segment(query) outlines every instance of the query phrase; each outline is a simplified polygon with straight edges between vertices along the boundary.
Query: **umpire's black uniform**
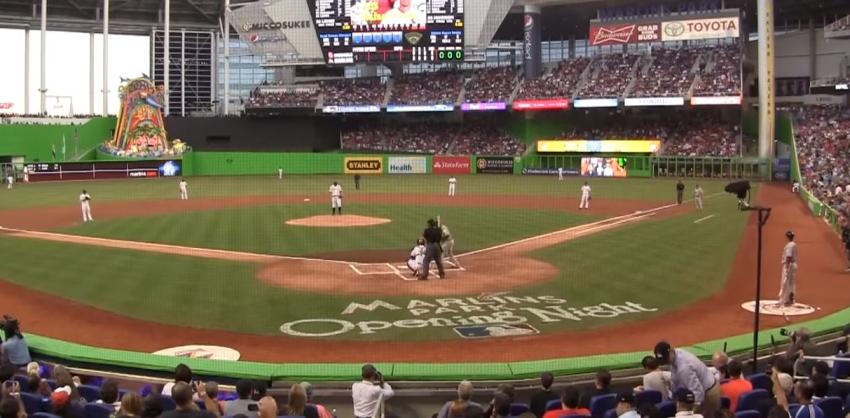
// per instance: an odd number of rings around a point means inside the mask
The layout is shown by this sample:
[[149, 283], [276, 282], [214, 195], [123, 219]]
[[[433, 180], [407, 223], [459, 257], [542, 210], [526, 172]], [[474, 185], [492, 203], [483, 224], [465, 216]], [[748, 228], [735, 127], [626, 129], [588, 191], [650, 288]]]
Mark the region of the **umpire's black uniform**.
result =
[[442, 250], [440, 244], [442, 236], [442, 232], [433, 219], [428, 219], [428, 228], [425, 229], [423, 235], [426, 241], [426, 250], [422, 268], [422, 276], [420, 276], [420, 280], [427, 280], [429, 277], [429, 268], [432, 260], [436, 263], [438, 269], [439, 277], [444, 279], [445, 275], [442, 260]]
[[681, 180], [677, 183], [676, 188], [677, 198], [677, 202], [680, 206], [683, 202], [683, 196], [685, 187], [684, 182], [683, 184]]

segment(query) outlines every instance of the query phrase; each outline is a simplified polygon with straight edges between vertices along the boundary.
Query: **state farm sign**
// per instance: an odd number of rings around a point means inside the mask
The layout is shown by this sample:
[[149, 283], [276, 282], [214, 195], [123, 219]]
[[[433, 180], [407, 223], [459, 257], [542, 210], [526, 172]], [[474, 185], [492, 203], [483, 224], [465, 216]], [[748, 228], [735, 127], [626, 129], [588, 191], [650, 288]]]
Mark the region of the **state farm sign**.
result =
[[732, 17], [712, 18], [690, 20], [668, 21], [662, 22], [661, 27], [661, 41], [675, 41], [705, 39], [724, 38], [737, 38], [740, 34], [740, 24], [737, 15]]
[[634, 43], [651, 42], [655, 42], [661, 40], [661, 23], [645, 23], [643, 24], [591, 24], [589, 37], [592, 46], [605, 45], [618, 45]]

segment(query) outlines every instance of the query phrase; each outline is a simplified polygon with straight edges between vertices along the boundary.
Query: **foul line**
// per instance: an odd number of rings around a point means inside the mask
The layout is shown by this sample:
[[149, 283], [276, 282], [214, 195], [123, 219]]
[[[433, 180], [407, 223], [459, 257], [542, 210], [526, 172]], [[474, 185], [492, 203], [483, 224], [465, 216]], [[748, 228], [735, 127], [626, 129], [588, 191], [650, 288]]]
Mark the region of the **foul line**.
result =
[[403, 280], [407, 279], [406, 278], [395, 266], [390, 263], [386, 263], [386, 265], [390, 267], [391, 270], [399, 277]]
[[712, 218], [716, 216], [716, 214], [712, 214], [694, 221], [693, 223], [696, 224], [700, 223], [704, 221]]

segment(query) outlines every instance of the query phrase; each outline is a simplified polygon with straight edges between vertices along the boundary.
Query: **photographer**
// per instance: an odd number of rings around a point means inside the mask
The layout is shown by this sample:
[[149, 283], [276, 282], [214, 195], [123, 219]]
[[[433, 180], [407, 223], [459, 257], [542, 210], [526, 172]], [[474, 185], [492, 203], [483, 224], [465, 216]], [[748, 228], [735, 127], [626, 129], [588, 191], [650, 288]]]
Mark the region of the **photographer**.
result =
[[20, 330], [18, 320], [10, 315], [4, 315], [2, 321], [0, 321], [0, 326], [3, 330], [5, 335], [5, 340], [2, 344], [2, 359], [4, 364], [10, 364], [17, 368], [25, 367], [32, 361], [27, 344]]
[[814, 362], [805, 360], [804, 358], [805, 352], [811, 354], [815, 347], [811, 342], [811, 332], [806, 328], [801, 328], [790, 333], [787, 329], [781, 329], [779, 334], [789, 337], [791, 343], [785, 354], [786, 358], [793, 364], [793, 374], [805, 376], [809, 375]]
[[353, 409], [355, 418], [373, 418], [381, 407], [380, 403], [390, 398], [394, 395], [394, 391], [390, 385], [384, 381], [383, 375], [371, 364], [365, 364], [362, 368], [362, 381], [354, 383], [352, 386]]
[[20, 386], [19, 382], [13, 381], [7, 381], [2, 384], [2, 400], [0, 400], [0, 418], [25, 418], [27, 415], [22, 401], [20, 397]]

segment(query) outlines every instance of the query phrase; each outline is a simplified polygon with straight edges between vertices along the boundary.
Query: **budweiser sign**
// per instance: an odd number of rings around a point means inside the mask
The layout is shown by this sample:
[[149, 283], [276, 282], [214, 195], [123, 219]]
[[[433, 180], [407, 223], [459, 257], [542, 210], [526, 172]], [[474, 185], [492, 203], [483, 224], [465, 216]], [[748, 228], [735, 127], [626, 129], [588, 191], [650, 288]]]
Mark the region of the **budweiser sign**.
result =
[[661, 37], [661, 27], [660, 23], [647, 23], [645, 24], [595, 24], [590, 27], [590, 31], [589, 38], [592, 46], [605, 45], [619, 45], [633, 43], [660, 41]]

